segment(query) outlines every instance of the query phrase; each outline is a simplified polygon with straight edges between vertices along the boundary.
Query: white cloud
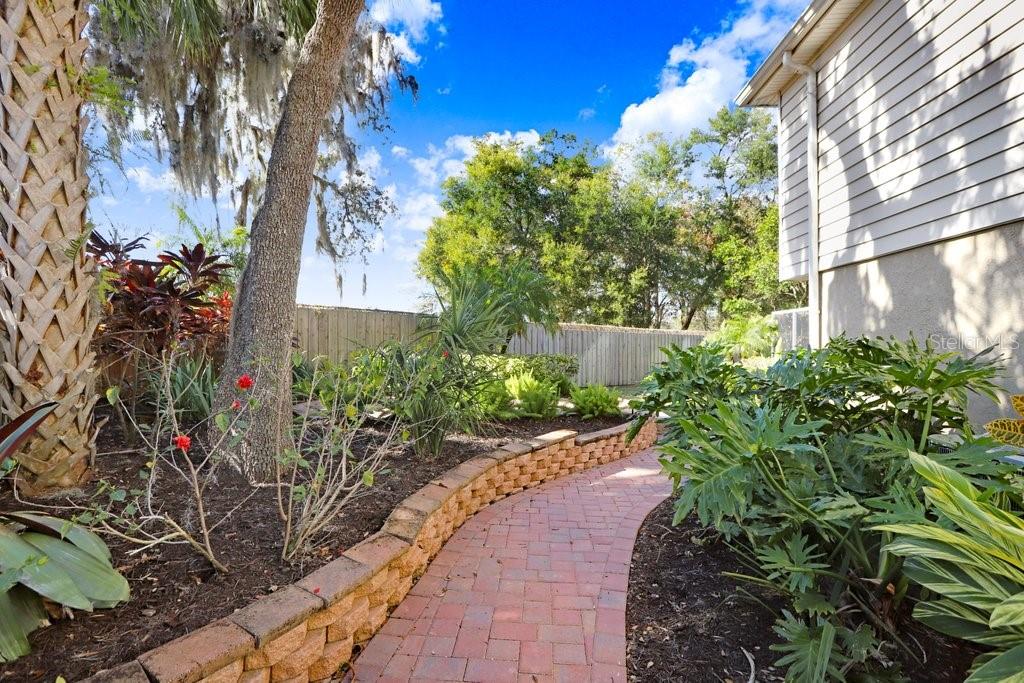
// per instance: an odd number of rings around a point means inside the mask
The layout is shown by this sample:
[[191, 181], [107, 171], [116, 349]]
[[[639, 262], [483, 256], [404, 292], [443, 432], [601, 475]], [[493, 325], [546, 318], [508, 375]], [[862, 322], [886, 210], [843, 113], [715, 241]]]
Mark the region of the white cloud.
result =
[[412, 45], [410, 40], [407, 34], [403, 32], [398, 34], [392, 35], [392, 43], [396, 52], [401, 58], [405, 62], [412, 64], [417, 64], [421, 61], [421, 57]]
[[120, 200], [108, 195], [102, 195], [97, 197], [98, 201], [105, 206], [110, 207], [116, 206], [120, 204]]
[[396, 145], [391, 148], [391, 154], [398, 158], [404, 158], [408, 157], [411, 152], [408, 148], [398, 145]]
[[397, 206], [398, 216], [397, 221], [404, 229], [420, 232], [426, 232], [435, 218], [443, 213], [439, 200], [435, 194], [428, 192], [414, 192], [400, 199]]
[[167, 170], [159, 175], [154, 175], [150, 168], [145, 166], [135, 166], [127, 169], [126, 174], [129, 180], [133, 181], [141, 191], [145, 193], [156, 192], [172, 192], [176, 193], [181, 191], [180, 185], [172, 172]]
[[588, 120], [592, 118], [596, 115], [596, 109], [589, 107], [581, 109], [578, 113], [578, 119], [584, 121]]
[[420, 42], [425, 41], [428, 26], [441, 20], [443, 15], [441, 3], [428, 0], [375, 0], [370, 9], [370, 15], [376, 21], [386, 26], [400, 25], [404, 27], [413, 41]]
[[702, 126], [722, 106], [731, 102], [745, 82], [751, 70], [753, 58], [761, 56], [774, 47], [805, 5], [807, 0], [747, 0], [738, 16], [725, 24], [721, 32], [707, 36], [698, 43], [688, 38], [671, 48], [666, 64], [661, 72], [658, 92], [642, 102], [629, 105], [621, 116], [620, 126], [613, 138], [613, 145], [628, 144], [655, 132], [663, 132], [670, 135], [684, 135], [696, 127]]
[[427, 156], [413, 157], [409, 161], [415, 172], [421, 185], [435, 187], [438, 183], [463, 171], [466, 162], [475, 152], [475, 140], [481, 139], [489, 143], [506, 143], [514, 142], [526, 146], [534, 146], [539, 143], [540, 135], [537, 131], [532, 129], [527, 131], [488, 132], [480, 136], [456, 135], [449, 137], [442, 146], [428, 145]]
[[[428, 27], [441, 21], [443, 14], [441, 4], [430, 0], [375, 0], [370, 9], [371, 18], [389, 29], [392, 34], [392, 41], [397, 52], [404, 61], [411, 64], [418, 64], [422, 58], [414, 46], [428, 41]], [[442, 23], [437, 30], [442, 36], [448, 32]]]
[[450, 94], [452, 90], [451, 86], [447, 86], [445, 87], [436, 89], [437, 94], [440, 95], [445, 96]]
[[372, 177], [377, 177], [382, 167], [382, 159], [381, 155], [377, 149], [373, 147], [368, 147], [359, 157], [359, 168]]

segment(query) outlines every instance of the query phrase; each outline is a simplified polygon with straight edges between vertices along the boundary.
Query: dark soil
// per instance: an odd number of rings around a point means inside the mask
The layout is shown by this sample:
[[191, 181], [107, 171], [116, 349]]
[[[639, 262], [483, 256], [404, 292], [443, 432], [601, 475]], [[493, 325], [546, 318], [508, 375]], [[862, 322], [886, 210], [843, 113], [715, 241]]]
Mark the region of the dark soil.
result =
[[[747, 572], [735, 554], [712, 530], [703, 529], [694, 517], [683, 521], [678, 527], [672, 527], [673, 503], [671, 497], [652, 511], [641, 527], [633, 553], [627, 603], [627, 667], [630, 682], [676, 681], [683, 683], [713, 681], [747, 682], [753, 669], [755, 681], [783, 681], [784, 671], [771, 665], [781, 656], [769, 647], [781, 641], [772, 628], [776, 616], [771, 612], [786, 607], [785, 601], [767, 592], [722, 576], [722, 572]], [[945, 638], [912, 621], [908, 623], [907, 641], [917, 642], [924, 652], [924, 665], [907, 657], [901, 668], [913, 683], [960, 683], [978, 652], [960, 641]], [[741, 588], [757, 598], [736, 592]]]
[[[225, 616], [267, 594], [304, 576], [379, 529], [397, 503], [453, 466], [516, 439], [528, 438], [558, 429], [591, 432], [623, 423], [623, 418], [583, 420], [573, 415], [547, 420], [517, 420], [493, 424], [483, 436], [457, 435], [448, 440], [440, 456], [431, 460], [417, 457], [408, 448], [388, 459], [387, 472], [378, 476], [375, 485], [348, 505], [314, 553], [296, 564], [281, 561], [281, 529], [274, 492], [270, 488], [260, 490], [213, 532], [213, 544], [219, 559], [231, 570], [227, 575], [218, 574], [205, 559], [185, 545], [160, 545], [140, 554], [128, 554], [139, 547], [108, 536], [115, 564], [131, 584], [132, 598], [117, 609], [74, 614], [74, 619], [61, 620], [30, 635], [32, 653], [0, 669], [1, 681], [54, 681], [58, 675], [74, 681], [129, 660], [146, 651]], [[95, 478], [126, 483], [134, 481], [143, 465], [139, 452], [126, 452], [116, 428], [109, 425], [100, 434]], [[226, 465], [219, 470], [217, 483], [209, 488], [206, 502], [211, 520], [219, 519], [253, 491], [247, 482]], [[184, 485], [176, 485], [164, 493], [170, 502], [181, 500], [177, 509], [190, 509], [190, 498]], [[23, 509], [27, 506], [14, 500], [7, 490], [0, 495], [0, 509]]]

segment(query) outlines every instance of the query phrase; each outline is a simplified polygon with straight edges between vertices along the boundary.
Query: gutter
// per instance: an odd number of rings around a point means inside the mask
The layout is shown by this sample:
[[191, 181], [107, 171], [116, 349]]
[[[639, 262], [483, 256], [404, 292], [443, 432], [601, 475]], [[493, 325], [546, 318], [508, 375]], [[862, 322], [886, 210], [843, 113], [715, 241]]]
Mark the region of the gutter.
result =
[[818, 256], [819, 244], [819, 229], [818, 134], [818, 102], [817, 71], [808, 65], [794, 61], [791, 51], [787, 51], [782, 56], [783, 67], [796, 71], [805, 77], [805, 90], [807, 98], [807, 165], [809, 221], [808, 236], [809, 247], [808, 262], [808, 301], [809, 343], [811, 348], [819, 348], [821, 344], [821, 313], [819, 260]]

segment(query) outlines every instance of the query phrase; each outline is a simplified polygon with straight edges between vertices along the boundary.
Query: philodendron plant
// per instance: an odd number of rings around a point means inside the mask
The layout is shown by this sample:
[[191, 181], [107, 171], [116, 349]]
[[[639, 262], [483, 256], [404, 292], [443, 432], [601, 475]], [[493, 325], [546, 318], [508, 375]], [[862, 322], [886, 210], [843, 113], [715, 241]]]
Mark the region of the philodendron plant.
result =
[[[44, 514], [27, 512], [0, 512], [0, 662], [9, 662], [31, 651], [27, 635], [48, 623], [49, 614], [71, 609], [90, 611], [97, 608], [110, 608], [129, 598], [129, 583], [112, 567], [109, 549], [98, 536], [76, 524]], [[0, 461], [7, 463], [18, 448], [56, 407], [57, 403], [45, 403], [23, 414], [0, 430]]]

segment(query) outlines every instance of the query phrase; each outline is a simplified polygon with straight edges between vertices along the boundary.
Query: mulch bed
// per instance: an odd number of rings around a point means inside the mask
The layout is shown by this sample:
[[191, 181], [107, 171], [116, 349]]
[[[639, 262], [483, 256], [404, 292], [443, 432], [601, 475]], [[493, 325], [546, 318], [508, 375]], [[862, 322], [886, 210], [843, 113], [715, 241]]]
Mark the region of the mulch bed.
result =
[[[74, 619], [62, 620], [31, 635], [32, 653], [1, 669], [0, 681], [53, 681], [58, 675], [72, 681], [129, 660], [146, 651], [225, 616], [264, 595], [297, 580], [376, 531], [399, 502], [453, 466], [514, 440], [528, 438], [559, 429], [572, 429], [584, 433], [622, 424], [623, 418], [585, 420], [570, 415], [548, 420], [518, 420], [496, 423], [482, 435], [457, 435], [448, 439], [439, 458], [420, 459], [408, 448], [388, 459], [387, 473], [378, 475], [375, 485], [348, 505], [336, 521], [315, 554], [295, 563], [281, 561], [281, 528], [273, 489], [262, 489], [214, 531], [214, 547], [220, 561], [227, 565], [231, 573], [219, 575], [206, 560], [184, 545], [160, 545], [140, 555], [128, 555], [136, 546], [108, 537], [115, 564], [131, 584], [132, 598], [119, 608], [88, 613], [76, 612]], [[131, 481], [141, 467], [139, 453], [125, 453], [116, 428], [109, 425], [100, 435], [96, 479]], [[206, 501], [212, 519], [218, 519], [252, 491], [248, 483], [229, 467], [222, 467]], [[6, 491], [0, 494], [0, 509], [25, 509]], [[190, 500], [183, 486], [168, 495]]]
[[[783, 681], [784, 671], [771, 665], [781, 656], [769, 647], [781, 641], [772, 629], [776, 615], [771, 612], [786, 607], [785, 601], [763, 590], [722, 576], [723, 572], [749, 573], [733, 552], [712, 530], [704, 529], [692, 516], [673, 528], [673, 501], [671, 497], [653, 510], [642, 525], [634, 548], [627, 600], [627, 665], [629, 681], [727, 681], [746, 683], [753, 673], [755, 681]], [[945, 638], [912, 621], [903, 635], [923, 648], [925, 661], [923, 665], [906, 658], [901, 669], [914, 683], [960, 683], [978, 651], [960, 641]], [[737, 592], [740, 587], [753, 595], [757, 600]]]

